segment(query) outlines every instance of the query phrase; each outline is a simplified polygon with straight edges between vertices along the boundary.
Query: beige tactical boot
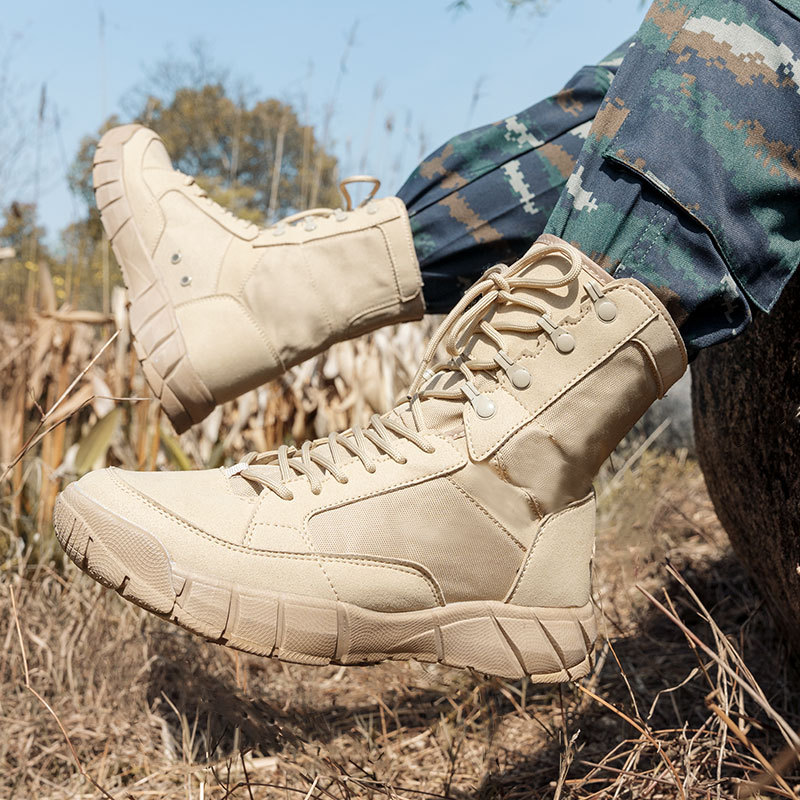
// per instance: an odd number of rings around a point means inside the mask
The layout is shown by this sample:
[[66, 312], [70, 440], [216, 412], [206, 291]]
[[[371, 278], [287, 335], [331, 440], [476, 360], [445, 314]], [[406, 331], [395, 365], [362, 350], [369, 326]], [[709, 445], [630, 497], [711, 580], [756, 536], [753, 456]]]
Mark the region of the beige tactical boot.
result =
[[[333, 344], [388, 324], [420, 318], [424, 311], [420, 274], [405, 206], [399, 198], [371, 199], [380, 182], [361, 176], [342, 182], [347, 210], [316, 209], [293, 216], [266, 230], [238, 219], [209, 199], [193, 179], [173, 169], [163, 142], [154, 132], [136, 124], [109, 130], [101, 139], [94, 160], [93, 181], [101, 219], [123, 273], [130, 299], [130, 323], [144, 374], [178, 433], [203, 419], [218, 404], [258, 386]], [[368, 201], [353, 209], [345, 184], [363, 179], [375, 184]]]
[[[56, 533], [69, 555], [83, 570], [129, 599], [201, 635], [239, 649], [308, 664], [351, 664], [414, 658], [512, 678], [528, 675], [538, 682], [562, 681], [587, 674], [595, 629], [589, 586], [594, 528], [593, 476], [635, 420], [685, 372], [686, 354], [677, 329], [656, 296], [634, 279], [615, 280], [563, 240], [545, 236], [515, 265], [490, 269], [466, 294], [435, 334], [405, 403], [362, 428], [267, 454], [251, 454], [232, 467], [189, 473], [134, 473], [112, 468], [87, 475], [60, 494], [55, 513]], [[431, 358], [441, 343], [453, 360], [430, 368]]]

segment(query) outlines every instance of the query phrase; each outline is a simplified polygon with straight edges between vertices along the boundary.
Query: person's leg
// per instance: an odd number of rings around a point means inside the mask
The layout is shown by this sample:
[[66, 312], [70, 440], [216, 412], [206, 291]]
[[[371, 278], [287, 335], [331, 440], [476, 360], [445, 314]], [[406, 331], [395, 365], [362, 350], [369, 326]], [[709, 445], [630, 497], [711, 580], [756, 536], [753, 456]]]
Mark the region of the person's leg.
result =
[[415, 247], [423, 278], [423, 291], [428, 313], [449, 312], [467, 288], [493, 263], [517, 261], [541, 234], [581, 150], [593, 120], [631, 40], [627, 40], [596, 65], [583, 67], [559, 92], [510, 117], [455, 136], [430, 154], [414, 171], [397, 193], [408, 209]]
[[[735, 336], [751, 319], [751, 304], [769, 310], [800, 260], [800, 19], [771, 0], [679, 0], [655, 0], [610, 89], [546, 230], [576, 246], [617, 277], [635, 277], [659, 295], [678, 325], [690, 352]], [[797, 2], [782, 3], [797, 14], [800, 6]]]

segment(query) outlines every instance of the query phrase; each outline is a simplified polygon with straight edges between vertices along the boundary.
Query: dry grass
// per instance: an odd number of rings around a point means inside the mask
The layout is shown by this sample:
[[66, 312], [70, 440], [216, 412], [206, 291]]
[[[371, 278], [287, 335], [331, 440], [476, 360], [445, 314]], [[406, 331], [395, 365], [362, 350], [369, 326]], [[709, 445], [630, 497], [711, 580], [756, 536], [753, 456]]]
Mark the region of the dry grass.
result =
[[597, 670], [583, 684], [544, 688], [414, 663], [343, 669], [288, 666], [207, 644], [119, 599], [61, 561], [50, 531], [51, 504], [62, 482], [92, 465], [111, 463], [150, 468], [218, 464], [245, 448], [265, 449], [288, 438], [315, 435], [385, 408], [403, 385], [424, 341], [424, 326], [408, 326], [338, 347], [271, 386], [224, 408], [197, 430], [175, 440], [151, 403], [129, 399], [116, 405], [102, 397], [147, 397], [130, 351], [121, 296], [113, 307], [122, 332], [84, 372], [114, 326], [56, 307], [45, 298], [41, 311], [28, 325], [0, 328], [0, 462], [9, 468], [0, 486], [0, 532], [6, 544], [0, 581], [0, 798], [343, 798], [658, 798], [799, 797], [800, 769], [789, 743], [800, 725], [798, 674], [742, 566], [734, 559], [706, 494], [698, 466], [683, 454], [644, 452], [615, 479], [612, 468], [600, 481], [601, 514], [596, 561], [596, 597], [605, 638], [597, 650]]

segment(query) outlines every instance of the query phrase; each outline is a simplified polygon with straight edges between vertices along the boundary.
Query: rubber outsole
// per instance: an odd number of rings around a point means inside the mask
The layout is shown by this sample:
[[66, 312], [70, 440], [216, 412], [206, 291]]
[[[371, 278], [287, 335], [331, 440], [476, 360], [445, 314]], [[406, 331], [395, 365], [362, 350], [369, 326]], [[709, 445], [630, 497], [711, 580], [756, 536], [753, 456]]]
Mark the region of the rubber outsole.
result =
[[100, 140], [93, 160], [93, 185], [102, 223], [123, 274], [129, 298], [129, 315], [135, 350], [148, 383], [177, 432], [181, 433], [202, 420], [214, 409], [216, 402], [190, 362], [184, 340], [167, 290], [137, 228], [125, 190], [124, 177], [124, 146], [136, 133], [148, 130], [140, 125], [127, 125], [110, 129]]
[[88, 497], [68, 487], [57, 499], [54, 515], [55, 533], [70, 558], [81, 570], [130, 601], [210, 641], [250, 653], [308, 665], [343, 665], [372, 664], [387, 660], [412, 660], [463, 668], [514, 680], [528, 675], [534, 683], [558, 683], [584, 677], [591, 669], [596, 623], [591, 602], [580, 608], [530, 608], [494, 601], [457, 602], [419, 611], [391, 613], [373, 611], [345, 602], [252, 589], [187, 572], [174, 562], [155, 536], [96, 507], [86, 510]]

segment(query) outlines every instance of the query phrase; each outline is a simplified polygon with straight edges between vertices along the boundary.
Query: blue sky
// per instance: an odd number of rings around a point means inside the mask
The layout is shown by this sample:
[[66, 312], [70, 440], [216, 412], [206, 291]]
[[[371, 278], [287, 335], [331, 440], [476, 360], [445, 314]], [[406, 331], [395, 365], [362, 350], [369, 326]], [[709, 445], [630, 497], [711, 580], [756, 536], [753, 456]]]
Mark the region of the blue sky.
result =
[[[164, 58], [189, 58], [192, 42], [203, 40], [215, 63], [250, 84], [261, 95], [295, 102], [305, 120], [321, 128], [326, 106], [332, 96], [349, 33], [356, 27], [330, 128], [330, 148], [339, 158], [342, 175], [363, 169], [384, 178], [386, 190], [396, 189], [421, 156], [457, 132], [515, 113], [556, 89], [579, 67], [599, 59], [636, 29], [646, 10], [639, 0], [554, 0], [544, 17], [522, 10], [511, 16], [499, 0], [473, 0], [470, 12], [452, 12], [449, 0], [306, 0], [257, 2], [192, 0], [141, 0], [137, 2], [32, 0], [22, 3], [0, 0], [0, 91], [3, 73], [13, 89], [14, 121], [0, 124], [0, 154], [9, 152], [6, 140], [24, 130], [26, 142], [13, 171], [0, 188], [0, 202], [33, 200], [38, 193], [41, 219], [51, 237], [82, 210], [66, 189], [65, 172], [82, 136], [96, 129], [106, 114], [123, 112], [125, 96]], [[47, 94], [45, 135], [38, 141], [36, 117], [43, 83]], [[387, 135], [385, 121], [393, 116], [394, 132]], [[100, 36], [100, 14], [105, 18], [104, 46]], [[57, 115], [61, 128], [56, 136], [52, 123]], [[37, 141], [39, 170], [36, 183]]]

